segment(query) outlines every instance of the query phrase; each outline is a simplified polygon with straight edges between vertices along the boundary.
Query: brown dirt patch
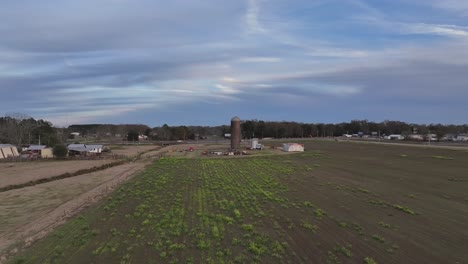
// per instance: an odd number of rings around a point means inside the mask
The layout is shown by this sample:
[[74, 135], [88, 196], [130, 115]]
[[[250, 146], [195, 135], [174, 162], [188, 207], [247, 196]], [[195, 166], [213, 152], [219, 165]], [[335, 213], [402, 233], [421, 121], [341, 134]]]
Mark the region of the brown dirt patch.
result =
[[113, 145], [109, 146], [112, 154], [129, 156], [133, 156], [139, 154], [139, 153], [149, 151], [155, 149], [160, 148], [159, 146], [151, 145], [140, 145], [137, 144], [133, 145]]
[[115, 167], [101, 171], [43, 184], [31, 187], [0, 193], [0, 200], [2, 200], [2, 205], [0, 205], [0, 249], [4, 249], [16, 241], [22, 240], [29, 243], [43, 236], [58, 225], [62, 223], [81, 209], [91, 204], [114, 189], [120, 183], [126, 180], [137, 172], [144, 168], [145, 164], [141, 163], [132, 163]]
[[66, 173], [72, 173], [84, 169], [101, 166], [102, 165], [113, 162], [115, 160], [74, 160], [70, 161], [34, 161], [22, 162], [0, 163], [0, 188], [5, 186], [21, 184], [27, 182], [59, 175]]

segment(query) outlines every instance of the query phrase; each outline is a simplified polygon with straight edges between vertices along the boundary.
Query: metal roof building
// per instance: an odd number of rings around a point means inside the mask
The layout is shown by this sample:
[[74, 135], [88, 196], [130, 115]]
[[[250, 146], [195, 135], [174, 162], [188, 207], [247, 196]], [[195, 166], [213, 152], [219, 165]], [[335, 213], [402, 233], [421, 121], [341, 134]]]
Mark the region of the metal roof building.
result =
[[82, 152], [97, 153], [101, 153], [104, 147], [104, 145], [98, 144], [88, 144], [90, 145], [84, 144], [69, 144], [67, 147], [69, 151]]
[[37, 151], [42, 150], [48, 147], [44, 145], [30, 145], [27, 149], [27, 150], [32, 151]]

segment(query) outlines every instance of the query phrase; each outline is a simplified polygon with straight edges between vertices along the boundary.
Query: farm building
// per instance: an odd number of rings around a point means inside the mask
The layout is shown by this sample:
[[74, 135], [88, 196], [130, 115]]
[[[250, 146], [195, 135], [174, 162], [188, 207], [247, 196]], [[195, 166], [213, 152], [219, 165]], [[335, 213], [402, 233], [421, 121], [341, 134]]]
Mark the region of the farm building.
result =
[[284, 144], [283, 145], [283, 151], [290, 152], [303, 152], [304, 150], [304, 146], [303, 144], [293, 143], [286, 143]]
[[250, 149], [256, 149], [259, 141], [258, 142], [258, 138], [255, 138], [251, 139], [250, 145]]
[[416, 140], [423, 141], [424, 140], [424, 136], [419, 134], [412, 134], [407, 136], [408, 138], [408, 139], [412, 140]]
[[392, 140], [404, 140], [405, 138], [405, 137], [399, 134], [393, 134], [386, 136], [385, 139]]
[[89, 150], [90, 153], [101, 153], [103, 151], [104, 147], [103, 145], [85, 145], [85, 148]]
[[28, 152], [32, 153], [36, 153], [38, 157], [43, 158], [53, 158], [53, 155], [52, 148], [48, 148], [47, 146], [43, 145], [30, 145], [27, 149]]
[[95, 145], [77, 144], [69, 144], [67, 147], [71, 155], [85, 155], [88, 153], [100, 153], [103, 151], [104, 147], [103, 145]]
[[0, 159], [2, 159], [12, 157], [18, 157], [19, 155], [19, 154], [16, 147], [10, 144], [0, 144]]

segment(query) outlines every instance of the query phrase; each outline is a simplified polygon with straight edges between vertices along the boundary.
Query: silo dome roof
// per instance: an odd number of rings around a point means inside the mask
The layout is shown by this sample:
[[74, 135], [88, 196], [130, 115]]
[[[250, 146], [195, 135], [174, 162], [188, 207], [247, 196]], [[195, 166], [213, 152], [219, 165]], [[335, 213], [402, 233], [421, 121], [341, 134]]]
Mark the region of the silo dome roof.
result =
[[236, 116], [232, 118], [231, 121], [241, 121], [239, 117]]

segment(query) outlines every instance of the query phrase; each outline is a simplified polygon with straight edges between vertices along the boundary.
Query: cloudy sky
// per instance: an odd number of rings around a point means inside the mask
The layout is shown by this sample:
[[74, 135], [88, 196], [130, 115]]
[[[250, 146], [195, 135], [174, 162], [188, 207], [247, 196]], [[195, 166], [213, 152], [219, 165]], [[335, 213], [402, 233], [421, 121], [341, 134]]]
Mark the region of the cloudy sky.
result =
[[306, 122], [338, 122], [360, 119], [379, 121], [387, 119], [419, 123], [468, 123], [468, 0], [396, 0], [382, 1], [348, 0], [206, 0], [202, 1], [186, 0], [156, 1], [152, 0], [1, 0], [0, 5], [0, 115], [18, 112], [49, 120], [59, 127], [80, 123], [143, 123], [151, 126], [168, 125], [211, 125], [228, 124], [231, 117], [237, 114], [241, 119], [286, 120]]

